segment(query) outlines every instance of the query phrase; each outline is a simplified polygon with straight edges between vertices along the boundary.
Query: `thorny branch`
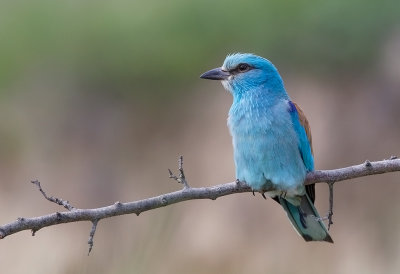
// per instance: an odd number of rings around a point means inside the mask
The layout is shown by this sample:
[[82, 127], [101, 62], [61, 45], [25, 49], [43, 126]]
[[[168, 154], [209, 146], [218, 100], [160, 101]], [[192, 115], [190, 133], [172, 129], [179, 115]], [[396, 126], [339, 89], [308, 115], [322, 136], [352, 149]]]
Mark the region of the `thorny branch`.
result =
[[[169, 193], [137, 201], [124, 203], [118, 202], [112, 205], [99, 208], [87, 209], [74, 208], [69, 202], [58, 198], [48, 197], [41, 187], [39, 181], [33, 181], [45, 198], [50, 201], [59, 204], [69, 211], [57, 212], [42, 216], [30, 218], [25, 218], [19, 217], [16, 221], [0, 226], [0, 239], [24, 230], [31, 230], [33, 235], [42, 228], [58, 224], [83, 221], [91, 221], [92, 227], [88, 243], [90, 252], [93, 246], [93, 239], [98, 222], [103, 219], [115, 216], [133, 213], [137, 215], [143, 212], [181, 202], [188, 200], [201, 199], [209, 199], [214, 200], [220, 197], [236, 193], [253, 192], [245, 183], [237, 181], [208, 187], [190, 188], [187, 182], [183, 170], [183, 158], [180, 156], [178, 168], [179, 174], [177, 177], [169, 170], [170, 177], [185, 186], [182, 190]], [[308, 173], [305, 183], [306, 185], [324, 182], [330, 184], [330, 209], [328, 214], [329, 226], [332, 224], [333, 194], [333, 183], [360, 177], [391, 172], [400, 171], [400, 160], [393, 156], [386, 160], [373, 162], [367, 161], [362, 164], [333, 170], [319, 170]], [[270, 191], [274, 189], [266, 189], [263, 191]]]

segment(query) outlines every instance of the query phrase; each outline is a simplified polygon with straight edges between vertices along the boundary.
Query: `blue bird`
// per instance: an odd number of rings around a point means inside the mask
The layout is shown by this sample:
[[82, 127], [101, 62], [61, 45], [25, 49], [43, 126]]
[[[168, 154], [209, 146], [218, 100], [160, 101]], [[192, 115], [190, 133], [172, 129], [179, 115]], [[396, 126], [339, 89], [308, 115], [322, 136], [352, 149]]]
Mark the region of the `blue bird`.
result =
[[204, 79], [221, 80], [223, 85], [233, 96], [233, 103], [229, 111], [228, 125], [232, 138], [236, 171], [236, 179], [249, 185], [254, 190], [263, 193], [267, 190], [267, 194], [283, 207], [296, 231], [307, 241], [325, 241], [334, 243], [313, 204], [315, 199], [315, 185], [303, 186], [307, 172], [314, 170], [314, 164], [310, 129], [309, 124], [303, 112], [296, 103], [292, 102], [286, 91], [282, 80], [275, 66], [265, 58], [247, 53], [238, 53], [227, 56], [222, 67], [213, 69], [199, 76]]

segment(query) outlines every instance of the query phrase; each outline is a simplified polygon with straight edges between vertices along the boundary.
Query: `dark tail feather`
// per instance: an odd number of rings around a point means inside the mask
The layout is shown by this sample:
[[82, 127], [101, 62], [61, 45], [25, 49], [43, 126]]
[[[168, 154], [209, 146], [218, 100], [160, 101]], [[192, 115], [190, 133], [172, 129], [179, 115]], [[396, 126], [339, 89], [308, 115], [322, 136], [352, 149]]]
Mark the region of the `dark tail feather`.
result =
[[282, 206], [286, 212], [293, 226], [299, 234], [303, 237], [305, 241], [324, 241], [334, 243], [328, 232], [318, 213], [310, 199], [307, 194], [302, 196], [300, 206], [296, 206], [291, 203], [285, 199], [279, 196], [279, 202]]

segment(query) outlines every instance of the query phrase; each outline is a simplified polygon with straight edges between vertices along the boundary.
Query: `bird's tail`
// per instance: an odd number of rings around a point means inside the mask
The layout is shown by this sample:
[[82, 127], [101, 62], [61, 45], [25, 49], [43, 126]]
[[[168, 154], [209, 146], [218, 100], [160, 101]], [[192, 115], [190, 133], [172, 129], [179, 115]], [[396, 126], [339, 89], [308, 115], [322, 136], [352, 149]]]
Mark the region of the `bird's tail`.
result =
[[328, 242], [333, 243], [333, 241], [329, 234], [316, 209], [306, 193], [301, 199], [300, 206], [296, 206], [291, 203], [284, 198], [279, 196], [279, 201], [282, 206], [286, 212], [293, 226], [299, 235], [303, 237], [305, 241], [324, 241]]

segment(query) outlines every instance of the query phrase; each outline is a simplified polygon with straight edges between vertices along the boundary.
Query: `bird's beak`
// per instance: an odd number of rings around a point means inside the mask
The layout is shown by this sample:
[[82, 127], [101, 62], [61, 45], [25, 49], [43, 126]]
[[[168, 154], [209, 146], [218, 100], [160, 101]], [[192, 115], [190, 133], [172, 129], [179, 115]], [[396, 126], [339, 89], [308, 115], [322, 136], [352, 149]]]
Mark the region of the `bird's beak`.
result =
[[213, 69], [204, 73], [199, 77], [203, 79], [218, 80], [226, 80], [230, 75], [230, 73], [226, 71], [222, 70], [222, 68], [217, 68]]

